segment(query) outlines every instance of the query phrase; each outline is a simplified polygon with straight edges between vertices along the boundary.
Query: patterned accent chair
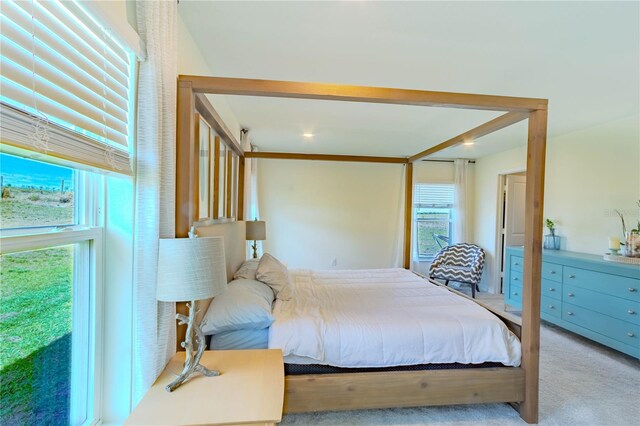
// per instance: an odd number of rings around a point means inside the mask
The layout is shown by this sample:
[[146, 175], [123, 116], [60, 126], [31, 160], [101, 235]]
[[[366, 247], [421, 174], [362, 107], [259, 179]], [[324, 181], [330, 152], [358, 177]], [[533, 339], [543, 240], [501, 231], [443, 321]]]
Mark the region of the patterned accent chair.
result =
[[465, 243], [459, 243], [442, 248], [436, 255], [429, 269], [429, 277], [433, 279], [444, 279], [446, 286], [451, 281], [470, 284], [472, 289], [472, 297], [475, 298], [476, 289], [479, 291], [478, 284], [481, 278], [482, 272], [484, 266], [485, 254], [483, 249], [477, 245]]

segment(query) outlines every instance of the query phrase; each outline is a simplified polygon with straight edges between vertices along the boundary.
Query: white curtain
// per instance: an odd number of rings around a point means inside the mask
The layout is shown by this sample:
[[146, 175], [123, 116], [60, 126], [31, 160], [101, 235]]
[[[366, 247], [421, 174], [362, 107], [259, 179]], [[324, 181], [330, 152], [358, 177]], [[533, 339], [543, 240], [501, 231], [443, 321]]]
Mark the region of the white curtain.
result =
[[470, 212], [468, 210], [470, 206], [468, 201], [469, 195], [468, 187], [469, 183], [469, 160], [457, 159], [454, 162], [455, 168], [454, 183], [455, 187], [454, 194], [454, 224], [453, 237], [454, 243], [466, 242], [470, 242], [468, 222]]
[[392, 267], [397, 268], [402, 268], [404, 261], [404, 214], [405, 202], [406, 186], [405, 188], [406, 180], [407, 167], [406, 165], [402, 168], [402, 172], [400, 175], [400, 192], [398, 209], [396, 238], [395, 245], [395, 252]]
[[134, 250], [134, 303], [133, 382], [132, 401], [135, 406], [155, 380], [175, 351], [176, 332], [175, 303], [157, 302], [156, 297], [156, 285], [158, 237], [175, 237], [175, 148], [177, 52], [177, 18], [176, 1], [136, 1], [137, 19], [139, 34], [147, 49], [147, 61], [140, 63], [138, 86], [136, 154], [136, 170]]

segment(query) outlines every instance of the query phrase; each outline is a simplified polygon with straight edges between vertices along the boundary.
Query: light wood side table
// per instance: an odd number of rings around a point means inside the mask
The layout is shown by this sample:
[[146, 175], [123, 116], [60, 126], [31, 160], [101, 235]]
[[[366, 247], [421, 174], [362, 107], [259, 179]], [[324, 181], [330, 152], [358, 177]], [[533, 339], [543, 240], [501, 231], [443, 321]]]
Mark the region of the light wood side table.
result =
[[196, 376], [170, 394], [164, 389], [182, 370], [186, 352], [178, 352], [173, 358], [125, 423], [127, 425], [272, 425], [281, 421], [283, 407], [284, 387], [284, 369], [282, 352], [278, 350], [236, 350], [232, 351], [205, 351], [200, 363], [210, 369], [219, 370], [222, 375], [214, 377]]

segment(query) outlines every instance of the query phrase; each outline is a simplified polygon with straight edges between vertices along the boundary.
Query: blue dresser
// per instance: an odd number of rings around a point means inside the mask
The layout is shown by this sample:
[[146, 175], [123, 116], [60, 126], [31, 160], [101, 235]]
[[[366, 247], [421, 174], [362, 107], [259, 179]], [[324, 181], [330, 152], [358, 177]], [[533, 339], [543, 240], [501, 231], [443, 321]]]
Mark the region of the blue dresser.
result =
[[[637, 358], [640, 358], [640, 266], [605, 261], [599, 256], [565, 251], [543, 250], [541, 293], [541, 318], [549, 322]], [[523, 247], [508, 247], [506, 251], [504, 286], [505, 304], [518, 309], [522, 308]]]

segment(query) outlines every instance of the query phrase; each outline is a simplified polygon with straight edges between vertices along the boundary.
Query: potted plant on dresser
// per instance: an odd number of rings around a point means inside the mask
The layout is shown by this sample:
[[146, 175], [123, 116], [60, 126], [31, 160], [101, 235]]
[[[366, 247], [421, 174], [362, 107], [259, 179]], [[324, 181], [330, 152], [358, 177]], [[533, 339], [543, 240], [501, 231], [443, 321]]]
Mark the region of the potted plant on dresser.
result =
[[544, 236], [543, 248], [547, 249], [560, 250], [560, 237], [555, 235], [555, 223], [551, 220], [547, 218], [545, 221], [545, 226], [549, 229], [549, 234]]

